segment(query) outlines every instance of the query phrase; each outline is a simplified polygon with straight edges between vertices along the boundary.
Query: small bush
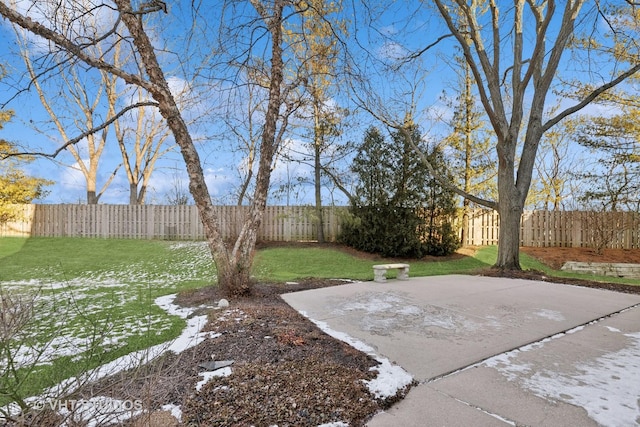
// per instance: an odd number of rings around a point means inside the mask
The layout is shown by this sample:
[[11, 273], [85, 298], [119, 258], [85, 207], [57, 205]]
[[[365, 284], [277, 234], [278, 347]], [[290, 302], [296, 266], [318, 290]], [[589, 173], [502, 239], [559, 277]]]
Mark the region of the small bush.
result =
[[362, 251], [379, 254], [386, 257], [414, 257], [418, 258], [424, 255], [424, 246], [416, 236], [416, 231], [418, 224], [418, 218], [407, 209], [394, 208], [389, 206], [382, 207], [369, 207], [351, 208], [352, 215], [342, 226], [342, 232], [339, 238], [341, 242]]

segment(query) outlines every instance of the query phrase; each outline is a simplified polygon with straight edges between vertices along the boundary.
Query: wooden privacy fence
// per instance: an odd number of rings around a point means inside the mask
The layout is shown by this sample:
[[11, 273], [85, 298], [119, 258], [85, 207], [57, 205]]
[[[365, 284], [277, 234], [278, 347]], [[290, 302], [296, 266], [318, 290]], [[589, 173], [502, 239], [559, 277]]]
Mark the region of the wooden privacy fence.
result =
[[[195, 206], [189, 205], [171, 206], [149, 205], [68, 205], [23, 205], [22, 221], [10, 223], [0, 227], [0, 236], [82, 237], [187, 240], [205, 240], [204, 230]], [[317, 224], [314, 208], [300, 206], [292, 207], [270, 206], [266, 209], [258, 235], [258, 239], [266, 241], [292, 241], [311, 240], [315, 238]], [[220, 228], [225, 239], [237, 236], [249, 208], [244, 206], [216, 206], [216, 210], [220, 221]], [[324, 208], [324, 230], [328, 240], [334, 239], [339, 233], [338, 213], [346, 208]]]
[[[0, 236], [51, 236], [191, 240], [205, 239], [204, 231], [195, 206], [125, 205], [25, 205], [20, 207], [23, 211], [23, 221], [0, 225]], [[640, 247], [640, 215], [628, 212], [528, 211], [523, 214], [520, 237], [521, 245], [542, 247], [561, 246], [588, 247], [597, 246], [631, 249]], [[317, 223], [314, 208], [307, 206], [267, 206], [258, 238], [265, 241], [302, 241], [315, 239]], [[498, 244], [499, 217], [496, 211], [477, 209], [470, 212], [466, 221], [465, 245], [483, 246]], [[217, 206], [220, 228], [225, 238], [232, 238], [238, 234], [248, 207], [228, 206]], [[340, 231], [340, 224], [347, 207], [326, 207], [324, 211], [324, 230], [327, 241], [335, 241]], [[462, 219], [457, 219], [456, 226], [462, 230]]]
[[[603, 247], [629, 249], [640, 248], [640, 214], [632, 212], [555, 211], [525, 211], [522, 216], [520, 235], [520, 246], [551, 247]], [[499, 217], [496, 211], [477, 209], [469, 212], [467, 223], [467, 233], [464, 244], [478, 246], [498, 244]], [[458, 227], [462, 226], [462, 220], [458, 219]]]

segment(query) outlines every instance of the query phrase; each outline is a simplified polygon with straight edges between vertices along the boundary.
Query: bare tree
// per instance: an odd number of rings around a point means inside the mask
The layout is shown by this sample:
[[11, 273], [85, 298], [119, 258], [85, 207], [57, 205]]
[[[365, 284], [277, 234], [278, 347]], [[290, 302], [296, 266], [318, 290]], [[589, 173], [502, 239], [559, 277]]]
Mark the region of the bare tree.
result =
[[246, 114], [227, 114], [224, 120], [227, 126], [240, 143], [239, 151], [244, 154], [242, 162], [238, 169], [241, 178], [241, 182], [237, 198], [237, 205], [240, 207], [248, 196], [249, 190], [252, 183], [256, 160], [258, 155], [260, 128], [257, 124], [262, 99], [259, 98], [260, 88], [253, 84], [247, 84], [244, 93], [245, 98], [243, 103], [246, 110]]
[[[451, 123], [452, 133], [446, 137], [443, 142], [451, 152], [451, 169], [458, 180], [458, 184], [464, 192], [476, 194], [486, 198], [495, 194], [495, 178], [497, 171], [487, 127], [486, 119], [479, 110], [473, 91], [474, 83], [468, 65], [464, 62], [461, 66], [462, 72], [458, 80], [460, 87], [453, 113], [453, 118]], [[462, 224], [460, 232], [461, 242], [465, 242], [469, 234], [467, 227], [471, 206], [471, 201], [467, 198], [463, 198], [462, 217]], [[464, 58], [457, 57], [456, 61], [464, 61]]]
[[300, 22], [287, 27], [285, 34], [287, 41], [293, 46], [294, 56], [300, 67], [303, 79], [305, 106], [301, 111], [301, 117], [309, 130], [310, 154], [303, 153], [303, 159], [310, 158], [312, 163], [315, 206], [316, 234], [317, 241], [321, 243], [325, 242], [322, 200], [322, 177], [324, 168], [323, 159], [325, 152], [332, 151], [330, 141], [340, 133], [339, 124], [345, 115], [345, 111], [331, 103], [338, 87], [337, 71], [341, 46], [338, 36], [344, 37], [345, 30], [345, 21], [337, 18], [342, 10], [342, 1], [329, 2], [322, 0], [310, 0], [296, 4]]
[[[563, 55], [576, 32], [576, 25], [584, 0], [565, 1], [563, 9], [557, 8], [554, 0], [539, 3], [522, 0], [516, 1], [504, 15], [509, 19], [508, 23], [502, 19], [502, 7], [494, 0], [490, 1], [486, 11], [474, 2], [434, 0], [439, 13], [461, 47], [478, 87], [480, 99], [497, 137], [496, 148], [498, 156], [498, 201], [484, 204], [498, 210], [500, 217], [499, 246], [496, 267], [503, 269], [520, 269], [519, 256], [519, 236], [521, 216], [530, 186], [538, 148], [543, 135], [564, 118], [582, 109], [607, 90], [619, 84], [640, 70], [640, 64], [633, 64], [624, 71], [616, 72], [610, 80], [596, 86], [574, 105], [545, 118], [545, 107]], [[533, 35], [535, 41], [530, 51], [526, 50], [525, 33]], [[506, 36], [510, 41], [511, 51], [501, 51]], [[515, 154], [520, 147], [519, 162]], [[556, 20], [557, 30], [551, 24]], [[508, 57], [509, 65], [505, 67]]]
[[[229, 294], [249, 293], [251, 286], [250, 274], [257, 233], [266, 205], [272, 165], [283, 130], [283, 126], [278, 127], [281, 117], [280, 112], [283, 102], [283, 63], [282, 29], [285, 8], [290, 4], [285, 0], [275, 0], [269, 3], [258, 0], [250, 0], [254, 14], [248, 9], [244, 11], [255, 24], [253, 31], [263, 42], [262, 47], [268, 59], [268, 97], [260, 143], [260, 155], [254, 193], [251, 205], [236, 241], [227, 245], [223, 239], [216, 210], [213, 205], [205, 180], [201, 161], [183, 114], [170, 89], [165, 71], [160, 64], [157, 52], [149, 36], [150, 32], [143, 18], [159, 12], [167, 12], [167, 6], [163, 1], [154, 0], [138, 4], [127, 0], [113, 0], [96, 7], [111, 9], [115, 15], [112, 25], [103, 25], [104, 31], [96, 34], [96, 29], [89, 29], [79, 37], [69, 38], [65, 28], [58, 27], [53, 23], [48, 27], [36, 17], [29, 16], [29, 11], [22, 14], [5, 1], [0, 2], [0, 15], [14, 24], [42, 37], [66, 52], [73, 58], [123, 81], [147, 91], [158, 105], [158, 109], [170, 129], [183, 157], [189, 179], [189, 190], [196, 204], [207, 238], [208, 244], [217, 268], [218, 284]], [[141, 68], [140, 72], [131, 72], [126, 68], [117, 66], [105, 57], [94, 56], [84, 47], [101, 40], [122, 35], [122, 40], [135, 52], [136, 62]], [[96, 13], [95, 8], [90, 11], [83, 9], [68, 12], [77, 14]], [[70, 5], [60, 1], [59, 7], [64, 8]]]
[[[33, 86], [36, 90], [41, 103], [58, 133], [60, 140], [68, 142], [70, 133], [74, 130], [84, 132], [95, 127], [97, 122], [103, 120], [101, 113], [107, 121], [115, 115], [115, 104], [117, 100], [116, 78], [104, 72], [92, 73], [73, 65], [69, 65], [70, 59], [68, 55], [57, 55], [51, 56], [60, 77], [59, 86], [47, 86], [46, 75], [39, 74], [34, 67], [32, 56], [38, 54], [29, 47], [30, 34], [16, 27], [16, 35], [19, 42], [21, 55]], [[107, 143], [109, 128], [107, 125], [101, 132], [87, 133], [81, 144], [69, 145], [68, 150], [76, 163], [67, 166], [82, 172], [86, 185], [86, 203], [97, 204], [100, 198], [116, 176], [119, 166], [114, 170], [98, 190], [98, 174], [102, 163], [101, 159]], [[95, 91], [90, 91], [85, 81], [93, 78]], [[103, 54], [99, 44], [94, 47], [94, 55], [99, 56]], [[62, 25], [73, 25], [65, 21], [66, 17], [62, 15]], [[40, 129], [42, 133], [49, 135], [48, 131]]]
[[[161, 117], [156, 117], [148, 107], [138, 107], [132, 121], [118, 120], [114, 122], [115, 135], [122, 155], [123, 165], [129, 184], [129, 205], [144, 205], [148, 185], [158, 159], [173, 149], [174, 145], [166, 144], [171, 134]], [[141, 105], [146, 100], [142, 91], [138, 91], [138, 101]]]

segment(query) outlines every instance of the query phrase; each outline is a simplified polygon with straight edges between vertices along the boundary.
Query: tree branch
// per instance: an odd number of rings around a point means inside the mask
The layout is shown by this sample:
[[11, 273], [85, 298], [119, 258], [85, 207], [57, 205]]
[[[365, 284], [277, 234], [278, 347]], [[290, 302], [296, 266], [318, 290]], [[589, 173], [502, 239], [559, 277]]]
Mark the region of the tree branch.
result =
[[109, 72], [121, 78], [127, 82], [144, 88], [150, 92], [153, 88], [153, 84], [145, 80], [134, 74], [128, 73], [105, 61], [88, 54], [81, 47], [62, 35], [53, 31], [42, 24], [31, 19], [30, 17], [22, 15], [14, 10], [4, 2], [0, 2], [0, 15], [12, 23], [21, 27], [28, 31], [54, 43], [90, 66]]
[[327, 167], [321, 166], [322, 170], [333, 182], [336, 186], [349, 200], [352, 206], [355, 206], [356, 200], [352, 194], [345, 187], [337, 176]]
[[547, 131], [552, 127], [568, 116], [580, 110], [585, 107], [606, 91], [614, 87], [640, 70], [640, 64], [636, 64], [636, 65], [620, 75], [613, 80], [597, 88], [593, 91], [579, 103], [566, 109], [548, 121], [543, 126], [543, 132]]
[[79, 142], [83, 139], [92, 134], [100, 131], [104, 129], [120, 118], [123, 115], [130, 110], [141, 107], [148, 106], [158, 106], [158, 103], [148, 101], [142, 102], [131, 105], [125, 108], [116, 114], [110, 119], [98, 126], [88, 130], [76, 137], [68, 141], [52, 153], [34, 152], [24, 152], [8, 153], [0, 155], [0, 161], [10, 157], [23, 156], [38, 156], [50, 158], [54, 158], [64, 150], [70, 146]]
[[422, 49], [409, 55], [402, 59], [401, 63], [405, 63], [417, 58], [438, 44], [443, 40], [450, 37], [454, 37], [454, 35], [452, 34], [448, 34], [441, 36], [432, 43], [428, 45]]
[[380, 121], [387, 126], [400, 131], [409, 142], [415, 152], [428, 169], [430, 174], [439, 182], [441, 186], [456, 193], [466, 199], [483, 206], [497, 210], [498, 203], [494, 201], [483, 199], [466, 192], [452, 183], [449, 179], [438, 173], [426, 156], [415, 143], [404, 125], [401, 125], [390, 120], [375, 111], [366, 104], [357, 94], [354, 94], [364, 109], [376, 119]]
[[489, 200], [483, 199], [466, 192], [455, 185], [439, 173], [437, 172], [427, 157], [416, 144], [406, 127], [395, 125], [394, 128], [401, 132], [403, 136], [410, 144], [420, 159], [427, 168], [434, 179], [436, 179], [441, 186], [456, 193], [466, 199], [491, 209], [497, 210], [498, 206], [498, 203]]

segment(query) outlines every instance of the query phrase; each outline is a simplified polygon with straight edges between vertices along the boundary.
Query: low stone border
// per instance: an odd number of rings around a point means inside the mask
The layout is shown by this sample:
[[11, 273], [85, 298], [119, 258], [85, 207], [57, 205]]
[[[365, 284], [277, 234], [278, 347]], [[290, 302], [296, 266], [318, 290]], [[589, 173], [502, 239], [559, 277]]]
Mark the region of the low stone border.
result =
[[579, 273], [607, 276], [634, 278], [640, 278], [640, 264], [622, 263], [605, 263], [583, 262], [568, 261], [562, 266], [561, 270]]

